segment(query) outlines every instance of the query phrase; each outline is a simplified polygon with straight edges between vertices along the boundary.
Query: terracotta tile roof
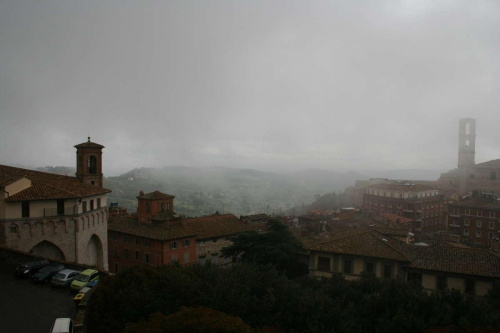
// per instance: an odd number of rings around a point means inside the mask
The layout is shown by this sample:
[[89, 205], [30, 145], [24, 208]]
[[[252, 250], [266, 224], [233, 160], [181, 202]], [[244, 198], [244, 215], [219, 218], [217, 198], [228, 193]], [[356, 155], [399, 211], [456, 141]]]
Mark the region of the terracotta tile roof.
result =
[[104, 146], [90, 141], [90, 137], [88, 137], [88, 141], [74, 146], [76, 148], [104, 148]]
[[175, 196], [169, 194], [163, 193], [159, 191], [155, 191], [153, 192], [141, 195], [140, 195], [136, 198], [141, 199], [146, 199], [150, 200], [161, 199], [168, 199], [175, 198]]
[[381, 213], [380, 215], [385, 219], [395, 224], [401, 224], [410, 223], [414, 221], [413, 219], [405, 217], [390, 213]]
[[225, 215], [216, 215], [203, 217], [184, 219], [181, 221], [176, 221], [170, 224], [166, 223], [151, 224], [139, 223], [137, 217], [122, 217], [114, 218], [108, 225], [108, 230], [159, 240], [165, 240], [182, 238], [195, 236], [199, 239], [204, 239], [228, 236], [243, 232], [254, 230], [251, 226], [243, 223], [234, 214], [227, 214]]
[[460, 247], [437, 245], [439, 246], [425, 247], [413, 246], [402, 244], [401, 251], [407, 255], [411, 260], [411, 264], [407, 267], [435, 271], [487, 277], [500, 277], [500, 257], [486, 250], [474, 248], [464, 248]]
[[243, 218], [248, 219], [252, 221], [256, 221], [265, 220], [269, 219], [269, 216], [266, 214], [262, 213], [260, 214], [256, 214], [244, 216], [240, 217]]
[[78, 198], [102, 194], [111, 192], [111, 190], [82, 183], [81, 181], [74, 177], [54, 174], [37, 171], [2, 165], [0, 165], [0, 187], [4, 187], [24, 177], [28, 178], [32, 181], [32, 186], [24, 190], [9, 196], [6, 201], [38, 200], [53, 199], [61, 199]]
[[378, 235], [366, 229], [361, 229], [356, 231], [334, 237], [331, 239], [318, 243], [309, 245], [307, 249], [311, 250], [325, 252], [331, 252], [341, 254], [366, 256], [400, 261], [408, 261], [408, 258], [400, 252], [391, 246]]
[[491, 160], [486, 162], [480, 163], [475, 165], [475, 167], [481, 167], [496, 168], [500, 168], [500, 159], [495, 159], [497, 160]]
[[496, 201], [491, 199], [483, 198], [469, 198], [467, 199], [455, 202], [449, 204], [449, 207], [457, 207], [478, 208], [483, 208], [495, 210], [500, 210], [500, 201]]
[[368, 186], [368, 188], [372, 188], [382, 190], [392, 190], [404, 192], [418, 192], [432, 190], [436, 190], [436, 188], [434, 187], [424, 185], [420, 184], [408, 183], [401, 182], [403, 183], [381, 184], [376, 184]]

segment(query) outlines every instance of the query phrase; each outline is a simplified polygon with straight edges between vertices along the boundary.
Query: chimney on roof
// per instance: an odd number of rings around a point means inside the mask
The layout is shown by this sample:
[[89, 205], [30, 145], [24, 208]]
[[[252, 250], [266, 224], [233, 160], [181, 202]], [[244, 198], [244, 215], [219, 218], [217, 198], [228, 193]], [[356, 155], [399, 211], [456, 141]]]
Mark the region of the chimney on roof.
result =
[[140, 196], [143, 196], [144, 195], [144, 191], [142, 189], [140, 192]]
[[88, 140], [88, 142], [91, 142], [90, 137], [89, 135]]

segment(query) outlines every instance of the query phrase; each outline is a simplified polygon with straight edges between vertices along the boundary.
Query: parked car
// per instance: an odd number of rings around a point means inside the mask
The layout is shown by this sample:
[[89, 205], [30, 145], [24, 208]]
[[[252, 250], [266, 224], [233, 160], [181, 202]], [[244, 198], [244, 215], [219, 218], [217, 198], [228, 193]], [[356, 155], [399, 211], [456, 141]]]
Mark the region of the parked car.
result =
[[66, 287], [70, 285], [71, 283], [81, 272], [79, 271], [68, 269], [63, 269], [53, 276], [51, 280], [52, 285], [58, 287]]
[[78, 291], [82, 288], [87, 286], [90, 282], [97, 280], [99, 280], [99, 272], [96, 270], [90, 269], [86, 269], [77, 276], [73, 281], [70, 286], [70, 288], [74, 291]]
[[49, 264], [49, 261], [45, 259], [41, 259], [37, 260], [26, 262], [16, 267], [16, 277], [30, 277], [41, 268]]
[[65, 268], [63, 264], [55, 263], [53, 263], [43, 267], [36, 273], [32, 276], [32, 281], [36, 283], [44, 283], [50, 281], [53, 276]]
[[73, 333], [73, 325], [74, 327], [73, 321], [69, 318], [57, 318], [51, 328], [49, 332], [52, 333]]

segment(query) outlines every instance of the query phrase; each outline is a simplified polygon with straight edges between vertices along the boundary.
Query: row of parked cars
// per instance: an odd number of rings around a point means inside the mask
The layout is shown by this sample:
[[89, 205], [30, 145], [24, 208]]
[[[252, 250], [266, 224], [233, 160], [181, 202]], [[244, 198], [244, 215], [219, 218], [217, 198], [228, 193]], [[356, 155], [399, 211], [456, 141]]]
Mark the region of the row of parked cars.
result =
[[83, 271], [79, 271], [65, 268], [64, 264], [56, 263], [51, 263], [45, 259], [41, 259], [24, 263], [16, 267], [16, 276], [18, 277], [31, 278], [34, 283], [45, 283], [50, 281], [53, 286], [60, 287], [65, 287], [69, 286], [72, 291], [79, 291], [83, 288], [88, 286], [90, 283], [95, 284], [99, 279], [99, 273], [97, 270], [87, 269]]

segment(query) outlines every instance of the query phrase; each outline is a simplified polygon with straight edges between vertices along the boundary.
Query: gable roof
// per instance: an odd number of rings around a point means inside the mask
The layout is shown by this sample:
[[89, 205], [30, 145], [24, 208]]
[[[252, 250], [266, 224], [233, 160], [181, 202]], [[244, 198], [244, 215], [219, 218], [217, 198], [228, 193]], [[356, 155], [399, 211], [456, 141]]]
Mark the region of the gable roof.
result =
[[90, 137], [88, 137], [88, 141], [80, 144], [75, 145], [74, 147], [77, 148], [105, 148], [104, 146], [90, 141]]
[[31, 179], [31, 186], [6, 198], [6, 201], [11, 202], [17, 201], [32, 200], [65, 199], [78, 198], [108, 193], [112, 190], [83, 183], [78, 178], [67, 176], [54, 174], [9, 166], [0, 165], [0, 189], [10, 184], [25, 177]]
[[331, 252], [341, 254], [366, 256], [400, 261], [409, 261], [405, 255], [395, 249], [379, 236], [367, 229], [362, 229], [335, 236], [331, 239], [317, 243], [308, 245], [307, 248], [312, 251]]
[[168, 240], [195, 236], [199, 239], [205, 239], [228, 236], [243, 232], [254, 230], [251, 225], [246, 224], [242, 222], [234, 214], [226, 214], [224, 215], [216, 215], [185, 219], [171, 223], [166, 222], [153, 224], [139, 223], [137, 217], [134, 216], [114, 218], [108, 225], [108, 230], [158, 240]]
[[491, 277], [500, 278], [500, 257], [488, 251], [481, 249], [439, 245], [430, 247], [408, 246], [402, 246], [401, 249], [411, 260], [411, 264], [407, 267], [413, 268], [436, 271], [468, 275]]

